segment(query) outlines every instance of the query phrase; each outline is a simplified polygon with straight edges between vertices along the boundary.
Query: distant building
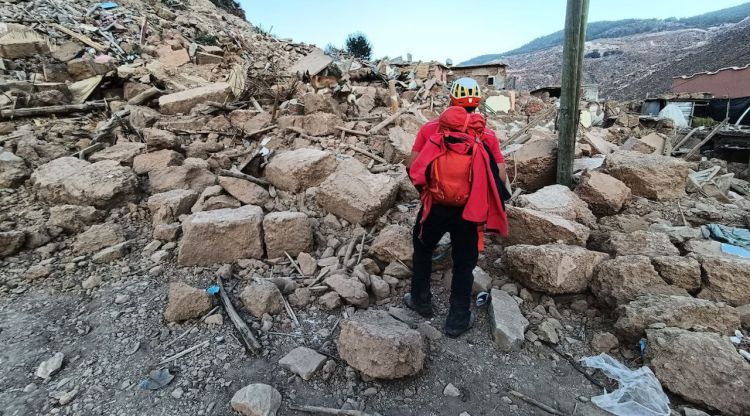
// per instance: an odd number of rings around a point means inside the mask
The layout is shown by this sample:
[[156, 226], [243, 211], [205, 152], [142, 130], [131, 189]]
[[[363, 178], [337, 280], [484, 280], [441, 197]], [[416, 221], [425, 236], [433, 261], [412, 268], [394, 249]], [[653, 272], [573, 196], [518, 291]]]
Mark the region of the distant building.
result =
[[716, 98], [737, 98], [750, 97], [750, 64], [743, 67], [736, 67], [724, 68], [714, 72], [702, 72], [687, 76], [674, 77], [672, 81], [672, 92], [677, 93], [708, 93], [712, 95]]
[[411, 57], [409, 53], [407, 56], [407, 60], [405, 60], [400, 56], [386, 62], [387, 64], [398, 68], [404, 72], [409, 72], [414, 71], [415, 75], [417, 79], [425, 79], [434, 78], [444, 83], [447, 82], [448, 67], [442, 63], [434, 61], [428, 62], [415, 62], [411, 61]]
[[475, 79], [481, 87], [499, 89], [497, 90], [510, 89], [514, 89], [515, 85], [514, 78], [508, 78], [507, 73], [507, 65], [502, 63], [491, 63], [491, 64], [460, 66], [454, 66], [450, 68], [449, 80], [454, 80], [463, 77], [470, 77]]

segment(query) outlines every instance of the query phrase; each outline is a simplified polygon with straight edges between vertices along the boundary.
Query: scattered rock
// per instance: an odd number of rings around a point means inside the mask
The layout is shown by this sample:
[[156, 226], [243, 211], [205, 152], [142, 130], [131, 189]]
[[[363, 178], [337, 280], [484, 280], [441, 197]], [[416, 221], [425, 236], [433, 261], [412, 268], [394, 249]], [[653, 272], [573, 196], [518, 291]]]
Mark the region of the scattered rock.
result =
[[685, 185], [689, 171], [689, 164], [682, 159], [652, 154], [648, 156], [638, 152], [620, 150], [610, 154], [606, 159], [604, 165], [605, 170], [612, 176], [621, 181], [630, 188], [633, 195], [656, 200], [670, 200], [679, 198], [685, 195]]
[[154, 194], [177, 189], [187, 189], [200, 192], [213, 185], [217, 182], [216, 176], [204, 167], [188, 164], [184, 164], [180, 166], [170, 166], [163, 168], [149, 171], [149, 181], [151, 188], [151, 192]]
[[81, 231], [92, 224], [103, 219], [103, 213], [92, 206], [66, 205], [59, 205], [50, 207], [50, 215], [47, 224], [61, 228], [67, 232], [76, 233]]
[[154, 225], [173, 223], [179, 221], [179, 216], [191, 213], [191, 208], [195, 203], [199, 196], [197, 192], [185, 189], [177, 189], [169, 191], [155, 194], [148, 198], [147, 205], [152, 214], [152, 221]]
[[302, 272], [306, 276], [312, 276], [316, 272], [317, 268], [317, 260], [309, 254], [305, 252], [300, 252], [298, 255], [296, 260]]
[[284, 152], [274, 156], [265, 168], [265, 175], [268, 181], [277, 188], [292, 192], [299, 192], [304, 189], [317, 186], [325, 180], [336, 168], [336, 158], [330, 153], [315, 149], [304, 148], [291, 151]]
[[297, 347], [287, 354], [279, 361], [279, 365], [295, 374], [299, 375], [304, 380], [308, 380], [323, 366], [327, 359], [325, 356], [312, 349], [305, 347]]
[[134, 142], [124, 142], [122, 143], [118, 143], [92, 154], [88, 159], [92, 162], [98, 162], [106, 160], [111, 160], [125, 166], [131, 166], [135, 157], [145, 151], [146, 145], [142, 143]]
[[62, 366], [65, 355], [61, 352], [57, 352], [50, 358], [42, 362], [37, 369], [35, 373], [37, 377], [47, 380], [53, 375], [59, 371]]
[[178, 322], [201, 317], [209, 311], [212, 305], [211, 298], [205, 290], [198, 289], [181, 282], [174, 282], [169, 284], [167, 307], [164, 313], [165, 320], [169, 322]]
[[450, 383], [448, 384], [447, 384], [443, 391], [443, 395], [449, 397], [460, 397], [461, 393], [459, 389], [451, 383]]
[[281, 293], [276, 285], [268, 280], [259, 278], [253, 280], [250, 284], [245, 287], [240, 296], [245, 307], [251, 314], [257, 318], [261, 318], [264, 314], [275, 315], [281, 313], [284, 309], [284, 303]]
[[6, 231], [0, 232], [0, 258], [8, 256], [16, 253], [23, 248], [26, 236], [24, 232], [19, 230], [14, 230], [10, 231]]
[[212, 101], [222, 103], [226, 102], [231, 96], [230, 84], [223, 82], [218, 82], [204, 85], [200, 87], [189, 89], [171, 94], [161, 96], [159, 99], [159, 107], [162, 114], [188, 114], [191, 109], [197, 105], [208, 101]]
[[723, 258], [716, 257], [703, 259], [702, 266], [703, 272], [706, 278], [707, 285], [697, 296], [701, 298], [725, 302], [733, 306], [738, 306], [750, 303], [750, 261], [739, 259]]
[[507, 292], [495, 289], [491, 292], [491, 299], [489, 312], [493, 338], [497, 347], [504, 351], [511, 351], [518, 350], [522, 347], [524, 339], [524, 334], [529, 324], [528, 320], [524, 317], [519, 308], [518, 304]]
[[93, 255], [91, 261], [96, 264], [100, 264], [109, 263], [113, 261], [124, 257], [128, 254], [130, 247], [130, 242], [126, 241], [103, 249], [99, 251]]
[[362, 307], [367, 307], [369, 304], [369, 297], [365, 285], [358, 280], [347, 276], [338, 274], [325, 279], [324, 283], [330, 287], [342, 298], [348, 303], [354, 305]]
[[514, 231], [507, 238], [507, 245], [523, 244], [540, 245], [558, 242], [566, 244], [585, 246], [590, 232], [588, 228], [575, 222], [567, 220], [561, 217], [536, 211], [530, 209], [508, 206], [506, 210], [510, 229]]
[[492, 286], [492, 277], [486, 272], [481, 268], [477, 266], [473, 269], [472, 273], [474, 278], [472, 288], [472, 295], [476, 295], [481, 292], [489, 292]]
[[295, 256], [302, 252], [310, 251], [313, 245], [313, 233], [310, 220], [306, 214], [299, 212], [284, 211], [280, 212], [272, 212], [266, 215], [263, 222], [264, 239], [268, 258], [273, 258], [284, 257], [286, 252], [291, 256]]
[[341, 322], [341, 329], [337, 343], [340, 356], [351, 366], [372, 378], [393, 379], [409, 376], [416, 374], [423, 368], [424, 359], [423, 342], [421, 334], [407, 325], [393, 318], [385, 311], [368, 310], [358, 312], [352, 317]]
[[[555, 183], [556, 173], [557, 149], [557, 140], [538, 140], [525, 144], [506, 158], [507, 170], [510, 180], [515, 182], [517, 186], [529, 191], [534, 191]], [[517, 177], [513, 176], [517, 173]]]
[[640, 255], [651, 257], [664, 256], [679, 256], [680, 252], [671, 242], [669, 238], [666, 234], [646, 231], [635, 231], [631, 233], [625, 233], [614, 231], [610, 233], [608, 242], [605, 245], [609, 253], [615, 256]]
[[0, 150], [0, 188], [14, 188], [22, 184], [25, 179], [29, 177], [30, 172], [23, 158], [19, 157], [7, 150]]
[[259, 383], [247, 385], [235, 393], [231, 400], [231, 408], [244, 416], [276, 416], [278, 410], [281, 404], [281, 394], [275, 389], [268, 385]]
[[153, 236], [154, 239], [164, 241], [175, 241], [179, 238], [182, 228], [181, 224], [176, 222], [171, 224], [159, 224], [154, 227]]
[[370, 246], [369, 253], [377, 259], [385, 263], [390, 263], [396, 261], [400, 261], [408, 265], [412, 263], [413, 250], [412, 233], [410, 229], [399, 225], [391, 224], [383, 228]]
[[691, 257], [667, 256], [652, 257], [652, 263], [659, 274], [667, 283], [684, 289], [690, 292], [695, 292], [701, 288], [701, 270], [699, 262]]
[[621, 181], [609, 175], [595, 171], [591, 171], [582, 174], [580, 183], [575, 187], [575, 194], [587, 203], [593, 213], [599, 216], [612, 215], [617, 214], [622, 209], [623, 205], [629, 198], [631, 194], [630, 188]]
[[272, 201], [271, 200], [269, 193], [261, 186], [246, 180], [231, 177], [219, 176], [218, 181], [221, 186], [225, 191], [244, 204], [263, 206]]
[[559, 337], [558, 330], [562, 331], [562, 326], [559, 321], [553, 318], [546, 318], [539, 324], [536, 332], [541, 340], [550, 343], [555, 344], [559, 344]]
[[147, 174], [151, 172], [173, 166], [180, 166], [184, 161], [184, 157], [179, 153], [175, 151], [166, 149], [153, 152], [140, 154], [135, 157], [132, 164], [134, 172], [139, 175]]
[[318, 302], [324, 309], [328, 310], [332, 310], [337, 308], [342, 305], [341, 297], [336, 291], [332, 291], [325, 294], [318, 298]]
[[306, 115], [302, 119], [302, 128], [309, 136], [325, 136], [338, 133], [338, 131], [334, 128], [343, 124], [341, 118], [334, 114], [318, 112]]
[[503, 258], [512, 276], [527, 288], [549, 294], [566, 294], [581, 293], [586, 291], [593, 276], [595, 267], [603, 261], [610, 257], [606, 254], [593, 251], [577, 246], [554, 244], [549, 244], [541, 246], [516, 245], [506, 248]]
[[33, 280], [43, 278], [49, 276], [52, 272], [49, 266], [45, 265], [35, 265], [28, 268], [24, 273], [24, 278], [28, 280]]
[[177, 151], [181, 149], [179, 140], [174, 133], [164, 130], [153, 128], [144, 128], [142, 132], [147, 148], [151, 151], [166, 149]]
[[97, 274], [93, 274], [84, 280], [81, 284], [82, 288], [86, 290], [92, 289], [101, 285], [103, 281], [103, 280], [101, 276]]
[[634, 300], [639, 296], [649, 294], [660, 294], [682, 296], [690, 296], [684, 289], [667, 285], [657, 274], [648, 257], [644, 256], [622, 256], [614, 259], [606, 260], [599, 264], [595, 269], [594, 278], [591, 282], [590, 287], [594, 295], [601, 301], [611, 306], [622, 305]]
[[585, 202], [568, 188], [568, 187], [561, 185], [549, 185], [531, 194], [523, 195], [518, 198], [518, 206], [553, 215], [556, 215], [571, 221], [576, 221], [590, 227], [596, 223], [596, 218]]
[[82, 254], [89, 254], [114, 245], [121, 243], [125, 241], [124, 234], [122, 227], [116, 224], [110, 223], [93, 225], [84, 232], [78, 235], [73, 246], [74, 252]]
[[591, 343], [591, 347], [595, 352], [600, 353], [608, 353], [618, 348], [619, 346], [619, 342], [617, 338], [612, 334], [608, 332], [597, 332], [592, 338]]
[[750, 329], [750, 304], [744, 304], [746, 305], [739, 306], [735, 308], [739, 315], [742, 326], [746, 329]]

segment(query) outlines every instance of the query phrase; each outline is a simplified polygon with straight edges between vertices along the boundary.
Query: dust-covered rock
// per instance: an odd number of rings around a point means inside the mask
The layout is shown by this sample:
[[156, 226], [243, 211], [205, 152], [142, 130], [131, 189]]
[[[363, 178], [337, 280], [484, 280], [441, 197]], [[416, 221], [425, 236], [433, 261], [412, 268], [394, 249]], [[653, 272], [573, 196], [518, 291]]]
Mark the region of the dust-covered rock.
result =
[[279, 360], [279, 366], [288, 370], [295, 374], [299, 375], [304, 380], [310, 380], [315, 373], [323, 366], [327, 359], [327, 357], [310, 348], [304, 347], [297, 347], [291, 351]]
[[725, 302], [733, 306], [739, 306], [750, 303], [750, 261], [731, 258], [714, 257], [704, 259], [701, 265], [705, 276], [707, 284], [697, 296], [701, 298]]
[[325, 279], [324, 283], [332, 289], [342, 298], [348, 303], [356, 306], [365, 307], [369, 306], [369, 297], [365, 285], [357, 279], [345, 276], [346, 275], [337, 274]]
[[684, 289], [669, 285], [664, 282], [653, 267], [648, 256], [623, 256], [604, 261], [595, 268], [594, 275], [590, 285], [593, 294], [602, 302], [610, 306], [623, 305], [642, 295], [651, 294], [660, 294], [682, 296], [690, 296]]
[[561, 242], [565, 244], [584, 246], [590, 233], [588, 228], [576, 222], [565, 219], [561, 217], [529, 209], [510, 206], [506, 208], [510, 231], [507, 240], [508, 245], [522, 244], [541, 245], [550, 243]]
[[327, 178], [336, 168], [336, 158], [330, 153], [315, 149], [304, 148], [281, 153], [273, 157], [266, 167], [265, 174], [268, 181], [278, 188], [292, 192], [298, 192], [304, 189], [317, 186]]
[[496, 289], [491, 290], [491, 299], [489, 312], [490, 316], [491, 330], [495, 345], [503, 351], [512, 351], [519, 350], [523, 344], [525, 331], [529, 324], [528, 320], [523, 316], [517, 303], [507, 292]]
[[403, 226], [392, 224], [383, 228], [370, 246], [369, 253], [377, 259], [385, 263], [390, 263], [396, 261], [400, 261], [408, 265], [412, 262], [413, 251], [412, 234], [411, 230]]
[[248, 311], [257, 318], [261, 318], [264, 314], [275, 315], [281, 313], [284, 309], [284, 304], [281, 293], [276, 285], [272, 282], [268, 280], [260, 278], [256, 278], [244, 288], [240, 295], [242, 301]]
[[522, 147], [506, 157], [507, 169], [509, 180], [514, 181], [517, 187], [520, 187], [528, 191], [534, 191], [555, 183], [556, 173], [557, 149], [557, 142], [553, 140], [537, 140], [524, 144]]
[[620, 150], [609, 155], [605, 160], [604, 169], [612, 176], [621, 181], [630, 188], [633, 195], [656, 200], [671, 200], [685, 196], [685, 186], [689, 170], [689, 164], [681, 159], [653, 154], [647, 155], [637, 152]]
[[631, 233], [626, 233], [614, 231], [609, 234], [609, 238], [605, 245], [609, 253], [615, 256], [640, 255], [651, 257], [666, 256], [679, 256], [680, 252], [670, 240], [668, 235], [662, 233], [646, 231], [635, 231]]
[[621, 181], [609, 175], [594, 171], [583, 173], [580, 182], [575, 189], [575, 194], [588, 204], [593, 213], [600, 216], [617, 214], [631, 195], [630, 189]]
[[562, 185], [549, 185], [531, 194], [523, 195], [518, 198], [518, 206], [545, 213], [559, 216], [571, 221], [576, 221], [590, 227], [596, 223], [596, 218], [591, 211], [585, 202], [581, 199], [567, 187]]
[[690, 292], [698, 291], [701, 287], [701, 270], [700, 263], [695, 259], [691, 257], [670, 256], [658, 256], [652, 258], [652, 263], [659, 274], [667, 283], [684, 289]]
[[149, 181], [152, 193], [159, 193], [177, 189], [189, 189], [197, 192], [201, 192], [206, 188], [217, 183], [217, 177], [206, 168], [201, 166], [184, 164], [180, 166], [170, 166], [163, 168], [149, 171]]
[[16, 253], [22, 249], [25, 241], [26, 236], [24, 232], [19, 230], [13, 230], [11, 231], [6, 231], [0, 232], [0, 258], [8, 256]]
[[65, 231], [73, 233], [79, 232], [90, 225], [103, 219], [104, 213], [91, 206], [69, 205], [58, 205], [50, 207], [50, 215], [47, 224], [61, 228]]
[[148, 153], [143, 153], [136, 156], [133, 160], [133, 171], [139, 175], [147, 174], [152, 171], [166, 168], [172, 166], [178, 166], [182, 164], [185, 158], [179, 153], [173, 150], [164, 149]]
[[171, 322], [177, 322], [202, 317], [210, 310], [212, 305], [211, 298], [205, 290], [198, 289], [181, 282], [174, 282], [169, 284], [167, 306], [164, 315], [165, 320]]
[[244, 416], [276, 416], [278, 410], [281, 404], [281, 394], [275, 389], [267, 384], [251, 384], [242, 388], [234, 394], [230, 402], [232, 409]]
[[142, 130], [142, 132], [147, 148], [151, 151], [166, 149], [178, 151], [180, 150], [180, 141], [174, 133], [164, 130], [153, 128], [146, 128]]
[[0, 150], [0, 188], [13, 188], [19, 186], [24, 180], [30, 176], [30, 171], [26, 165], [25, 161], [20, 157], [6, 150]]
[[200, 87], [185, 90], [170, 94], [164, 95], [159, 98], [159, 107], [162, 114], [188, 114], [190, 110], [197, 105], [209, 101], [223, 103], [232, 96], [231, 89], [229, 84], [224, 82], [211, 83]]
[[260, 206], [264, 206], [272, 200], [268, 192], [261, 186], [246, 180], [232, 177], [220, 176], [218, 178], [219, 185], [229, 194], [244, 204]]
[[96, 252], [104, 248], [112, 246], [121, 243], [125, 241], [124, 232], [121, 226], [111, 223], [93, 225], [84, 232], [78, 235], [73, 246], [74, 253], [87, 254]]
[[148, 200], [147, 205], [152, 214], [152, 221], [154, 225], [174, 223], [178, 221], [180, 216], [191, 212], [191, 208], [198, 197], [198, 193], [192, 190], [180, 189], [173, 190], [152, 195]]
[[273, 212], [266, 215], [263, 221], [263, 228], [265, 245], [268, 258], [284, 257], [286, 252], [291, 256], [295, 256], [302, 252], [307, 252], [313, 247], [313, 233], [310, 220], [306, 214], [299, 212], [284, 211], [282, 212]]
[[146, 145], [142, 143], [134, 142], [121, 142], [123, 143], [118, 143], [92, 154], [89, 159], [92, 162], [98, 162], [106, 160], [111, 160], [125, 166], [131, 166], [135, 157], [145, 151]]

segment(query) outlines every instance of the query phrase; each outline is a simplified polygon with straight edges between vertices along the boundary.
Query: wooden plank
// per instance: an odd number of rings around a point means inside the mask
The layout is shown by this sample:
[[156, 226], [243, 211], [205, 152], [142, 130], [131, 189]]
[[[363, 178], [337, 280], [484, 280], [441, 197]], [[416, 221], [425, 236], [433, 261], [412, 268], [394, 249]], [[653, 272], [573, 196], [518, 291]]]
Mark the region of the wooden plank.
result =
[[253, 354], [258, 354], [261, 350], [261, 345], [253, 334], [251, 330], [238, 314], [232, 304], [225, 290], [221, 277], [217, 276], [217, 280], [220, 290], [219, 292], [221, 301], [227, 314], [234, 325], [239, 332], [242, 340], [248, 350]]
[[106, 52], [108, 49], [106, 46], [94, 41], [87, 36], [80, 34], [69, 29], [63, 26], [56, 23], [51, 24], [51, 26], [60, 31], [67, 34], [72, 37], [93, 48], [102, 53]]
[[691, 157], [697, 152], [699, 152], [700, 148], [713, 138], [713, 136], [717, 134], [723, 127], [727, 125], [729, 119], [727, 117], [709, 133], [709, 135], [699, 143], [695, 146], [687, 153], [683, 157], [683, 159], [687, 160]]
[[38, 107], [14, 109], [4, 110], [0, 111], [0, 118], [6, 118], [25, 117], [66, 113], [82, 111], [87, 111], [101, 109], [105, 109], [107, 105], [103, 102], [89, 102], [87, 103]]

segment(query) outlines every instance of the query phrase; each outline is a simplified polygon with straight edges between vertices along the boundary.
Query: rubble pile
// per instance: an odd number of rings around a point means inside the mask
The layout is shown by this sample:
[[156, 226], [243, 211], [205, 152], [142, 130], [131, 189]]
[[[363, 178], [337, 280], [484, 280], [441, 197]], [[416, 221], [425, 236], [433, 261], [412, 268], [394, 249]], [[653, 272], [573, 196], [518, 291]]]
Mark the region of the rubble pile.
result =
[[[33, 2], [10, 2], [0, 12], [0, 38], [0, 198], [0, 294], [18, 297], [40, 285], [92, 296], [121, 278], [160, 279], [159, 309], [167, 332], [194, 320], [240, 335], [249, 352], [285, 350], [273, 365], [305, 381], [331, 376], [337, 369], [369, 379], [396, 379], [419, 375], [441, 335], [429, 322], [415, 322], [395, 306], [410, 284], [412, 247], [411, 227], [418, 212], [418, 195], [408, 178], [405, 166], [418, 128], [448, 105], [446, 83], [421, 64], [406, 67], [326, 55], [313, 46], [273, 38], [208, 1], [125, 1], [117, 2]], [[728, 187], [711, 197], [692, 179], [695, 173], [718, 165], [715, 177], [729, 174], [717, 161], [691, 162], [665, 155], [675, 132], [666, 120], [648, 128], [611, 103], [591, 111], [576, 146], [576, 188], [554, 185], [556, 160], [555, 103], [523, 92], [487, 91], [503, 106], [481, 108], [500, 137], [515, 197], [507, 208], [511, 237], [490, 246], [475, 270], [475, 293], [490, 292], [489, 317], [493, 344], [501, 351], [522, 351], [548, 343], [583, 354], [588, 345], [633, 359], [637, 339], [646, 338], [656, 374], [667, 389], [689, 401], [729, 414], [748, 411], [748, 363], [725, 337], [746, 324], [750, 292], [750, 263], [704, 235], [700, 227], [715, 223], [730, 227], [747, 227], [750, 199]], [[254, 383], [238, 390], [228, 405], [242, 414], [274, 414], [286, 399], [272, 386]], [[718, 349], [722, 362], [696, 370], [686, 355], [699, 345]], [[450, 256], [440, 257], [433, 276], [436, 294], [445, 294], [451, 285]], [[310, 326], [321, 344], [315, 349], [301, 341], [292, 349], [272, 337], [288, 335], [291, 339]], [[614, 332], [580, 333], [573, 327], [609, 328]], [[673, 339], [694, 339], [693, 346], [678, 346]], [[708, 379], [681, 380], [698, 371]], [[234, 2], [217, 2], [233, 11]], [[119, 296], [116, 305], [131, 301]]]

